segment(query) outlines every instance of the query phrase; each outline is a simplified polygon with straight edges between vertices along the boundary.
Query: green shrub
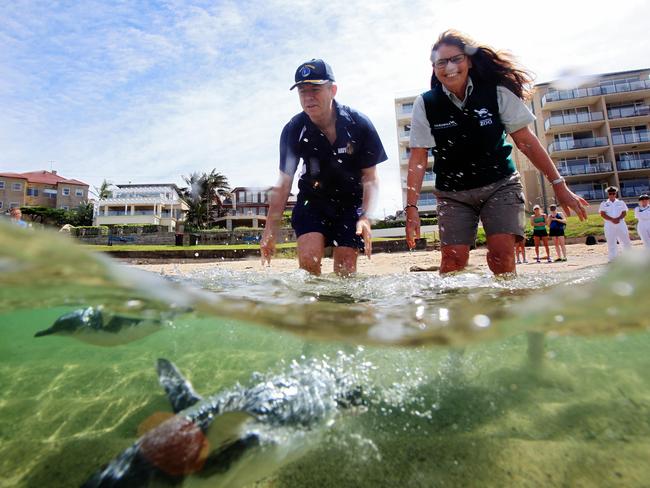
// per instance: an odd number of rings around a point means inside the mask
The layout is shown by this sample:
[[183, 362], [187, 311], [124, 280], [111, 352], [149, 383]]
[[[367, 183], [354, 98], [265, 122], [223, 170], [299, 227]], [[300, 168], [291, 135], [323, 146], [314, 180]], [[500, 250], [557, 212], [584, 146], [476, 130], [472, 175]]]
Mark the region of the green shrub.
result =
[[[396, 220], [392, 221], [382, 220], [376, 222], [372, 225], [372, 229], [377, 229], [396, 228], [405, 227], [405, 220]], [[437, 225], [438, 221], [437, 217], [421, 217], [420, 220], [420, 226], [431, 225]]]
[[105, 226], [79, 226], [71, 228], [71, 235], [76, 236], [95, 236], [104, 235], [102, 236], [108, 235], [109, 231], [109, 227]]

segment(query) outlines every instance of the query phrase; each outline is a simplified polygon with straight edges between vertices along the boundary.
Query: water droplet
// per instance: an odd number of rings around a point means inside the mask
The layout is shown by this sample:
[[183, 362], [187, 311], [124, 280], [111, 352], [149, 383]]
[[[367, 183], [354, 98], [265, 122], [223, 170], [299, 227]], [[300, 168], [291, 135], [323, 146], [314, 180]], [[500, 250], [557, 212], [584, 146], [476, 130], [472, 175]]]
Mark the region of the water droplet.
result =
[[624, 282], [616, 282], [612, 284], [612, 290], [616, 295], [623, 296], [631, 296], [634, 291], [634, 287], [630, 283]]
[[417, 320], [422, 320], [424, 313], [425, 308], [423, 305], [419, 305], [416, 310], [415, 316]]
[[438, 311], [438, 317], [440, 321], [447, 322], [449, 321], [449, 309], [445, 308], [440, 308]]
[[489, 327], [491, 322], [490, 318], [486, 315], [480, 314], [476, 315], [475, 315], [473, 319], [473, 323], [476, 327], [483, 328]]

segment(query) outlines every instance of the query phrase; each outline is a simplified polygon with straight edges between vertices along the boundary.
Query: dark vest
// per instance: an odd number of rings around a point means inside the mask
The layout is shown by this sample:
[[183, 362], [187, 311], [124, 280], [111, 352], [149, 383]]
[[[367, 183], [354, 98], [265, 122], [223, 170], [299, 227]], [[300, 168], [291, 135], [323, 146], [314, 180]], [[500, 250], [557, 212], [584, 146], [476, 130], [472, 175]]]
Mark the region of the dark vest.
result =
[[434, 163], [433, 169], [436, 174], [436, 188], [443, 191], [460, 191], [481, 187], [502, 179], [516, 171], [515, 165], [510, 156], [512, 146], [505, 142], [506, 135], [504, 126], [500, 119], [496, 86], [474, 83], [473, 89], [466, 102], [464, 109], [457, 108], [444, 92], [440, 84], [429, 91], [422, 94], [427, 116], [436, 145], [433, 149]]

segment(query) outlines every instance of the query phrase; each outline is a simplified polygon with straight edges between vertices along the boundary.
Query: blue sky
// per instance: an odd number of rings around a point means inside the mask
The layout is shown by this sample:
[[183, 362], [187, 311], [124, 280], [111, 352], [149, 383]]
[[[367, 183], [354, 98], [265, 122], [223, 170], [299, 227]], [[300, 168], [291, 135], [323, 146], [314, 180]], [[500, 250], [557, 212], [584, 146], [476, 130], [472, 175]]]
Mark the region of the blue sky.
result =
[[376, 125], [390, 159], [379, 166], [380, 195], [375, 214], [380, 217], [401, 207], [394, 101], [396, 94], [423, 92], [430, 77], [429, 48], [440, 32], [451, 27], [463, 30], [481, 42], [512, 51], [540, 82], [555, 79], [568, 71], [599, 73], [649, 67], [647, 26], [650, 10], [647, 0], [634, 0], [605, 4], [583, 1], [548, 0], [543, 2], [444, 0], [377, 1], [337, 0], [314, 2], [305, 0], [231, 1], [17, 1], [0, 4], [0, 171], [58, 170], [59, 174], [98, 186], [104, 178], [114, 183], [182, 182], [181, 176], [214, 168], [227, 176], [232, 186], [268, 186], [277, 182], [278, 140], [283, 125], [300, 109], [295, 91], [289, 91], [297, 64], [318, 56], [332, 64], [339, 86], [338, 100], [367, 114]]

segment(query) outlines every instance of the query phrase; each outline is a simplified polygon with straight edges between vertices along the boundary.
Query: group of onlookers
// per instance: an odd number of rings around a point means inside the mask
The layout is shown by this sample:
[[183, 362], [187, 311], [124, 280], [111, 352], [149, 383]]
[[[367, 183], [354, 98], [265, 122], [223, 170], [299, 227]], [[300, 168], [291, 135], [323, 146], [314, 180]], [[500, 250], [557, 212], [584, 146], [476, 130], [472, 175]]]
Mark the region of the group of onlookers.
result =
[[[538, 263], [542, 262], [539, 252], [540, 244], [544, 246], [547, 255], [542, 260], [549, 263], [567, 261], [566, 245], [564, 232], [567, 221], [562, 213], [558, 212], [556, 204], [550, 204], [548, 215], [544, 213], [539, 205], [533, 206], [533, 213], [530, 217], [530, 223], [532, 227], [535, 250], [535, 261]], [[625, 249], [631, 248], [631, 243], [625, 218], [628, 208], [625, 202], [617, 198], [618, 188], [611, 186], [606, 189], [609, 198], [600, 204], [599, 211], [600, 215], [604, 220], [604, 232], [608, 247], [608, 258], [611, 262], [619, 253], [618, 244]], [[637, 232], [645, 247], [650, 248], [650, 196], [642, 193], [639, 197], [639, 205], [633, 209], [637, 221]], [[525, 244], [523, 240], [515, 245], [516, 259], [517, 264], [528, 263], [525, 252]], [[557, 258], [552, 260], [549, 249], [549, 237], [553, 238]]]
[[[565, 217], [561, 212], [557, 211], [557, 205], [551, 204], [549, 207], [549, 215], [543, 213], [539, 204], [533, 207], [533, 214], [530, 218], [530, 222], [533, 229], [533, 237], [535, 248], [536, 262], [541, 263], [539, 252], [540, 243], [545, 247], [546, 255], [543, 261], [550, 262], [558, 262], [567, 261], [566, 247], [564, 230], [567, 222]], [[517, 260], [517, 264], [526, 263], [528, 262], [525, 255], [525, 243], [522, 241], [516, 248]], [[553, 237], [557, 257], [554, 261], [551, 257], [549, 247], [549, 237]]]

